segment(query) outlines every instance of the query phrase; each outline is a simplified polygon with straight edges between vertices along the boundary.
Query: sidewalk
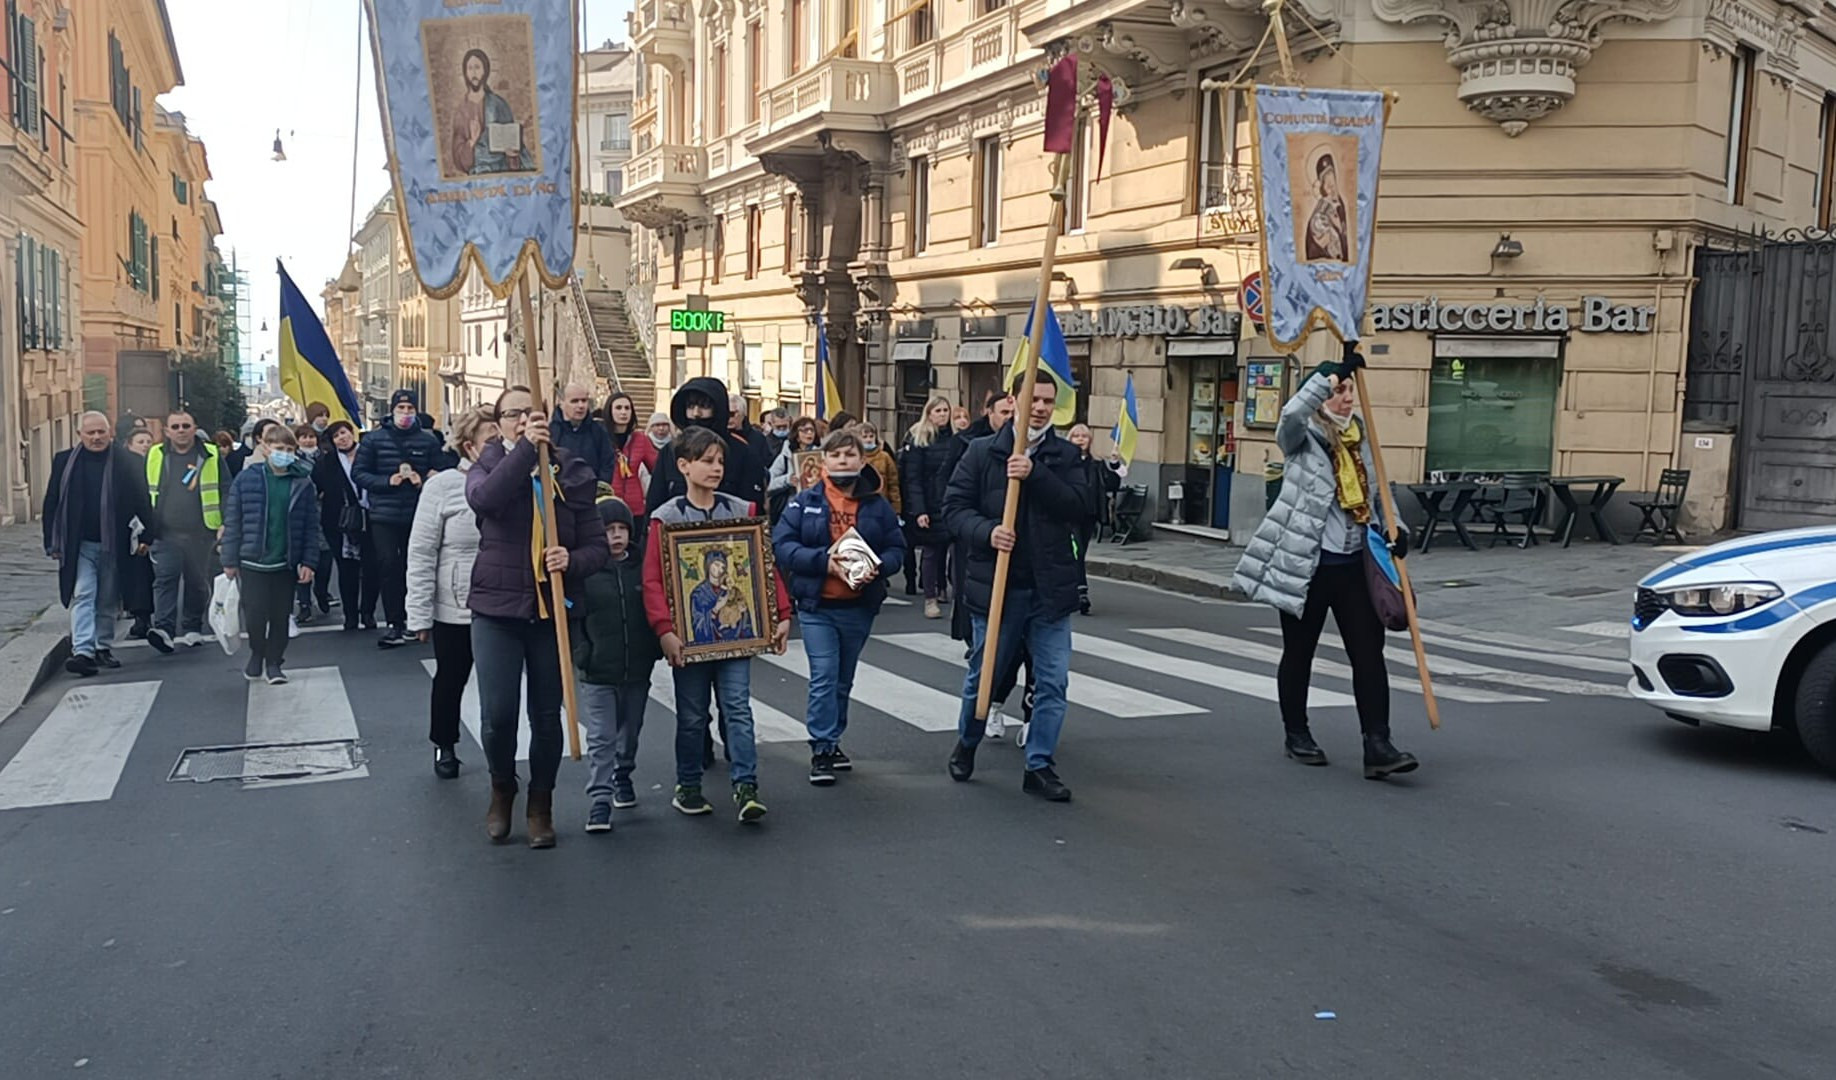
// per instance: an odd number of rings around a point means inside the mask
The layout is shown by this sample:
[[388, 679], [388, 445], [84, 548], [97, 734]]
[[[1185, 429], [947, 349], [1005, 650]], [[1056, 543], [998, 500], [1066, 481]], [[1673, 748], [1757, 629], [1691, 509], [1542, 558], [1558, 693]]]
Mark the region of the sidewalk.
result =
[[[1433, 551], [1408, 556], [1424, 627], [1432, 632], [1483, 635], [1493, 641], [1608, 656], [1623, 656], [1635, 582], [1663, 563], [1711, 543], [1656, 547], [1646, 544], [1613, 546], [1579, 539], [1567, 549], [1546, 542], [1526, 550], [1503, 546], [1471, 552], [1439, 538]], [[1159, 539], [1125, 546], [1093, 545], [1088, 560], [1090, 574], [1143, 583], [1185, 594], [1242, 600], [1229, 584], [1243, 547], [1201, 541]]]
[[58, 601], [58, 565], [44, 556], [41, 523], [34, 521], [0, 527], [0, 721], [13, 712], [35, 686], [44, 667], [61, 661], [60, 653], [67, 648], [68, 621]]

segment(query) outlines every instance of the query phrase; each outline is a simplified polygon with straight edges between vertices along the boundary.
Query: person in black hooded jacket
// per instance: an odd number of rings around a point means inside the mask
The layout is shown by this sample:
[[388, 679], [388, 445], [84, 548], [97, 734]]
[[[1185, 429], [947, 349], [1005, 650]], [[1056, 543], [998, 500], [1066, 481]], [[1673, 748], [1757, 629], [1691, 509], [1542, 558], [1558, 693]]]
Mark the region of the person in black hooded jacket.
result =
[[[730, 412], [727, 388], [720, 380], [712, 377], [697, 377], [686, 382], [671, 398], [671, 416], [679, 431], [691, 426], [705, 427], [719, 434], [726, 443], [726, 470], [718, 490], [762, 507], [766, 506], [765, 489], [769, 462], [762, 459], [750, 444], [728, 429]], [[645, 507], [654, 508], [686, 493], [686, 484], [672, 456], [664, 453], [660, 458], [645, 497]]]

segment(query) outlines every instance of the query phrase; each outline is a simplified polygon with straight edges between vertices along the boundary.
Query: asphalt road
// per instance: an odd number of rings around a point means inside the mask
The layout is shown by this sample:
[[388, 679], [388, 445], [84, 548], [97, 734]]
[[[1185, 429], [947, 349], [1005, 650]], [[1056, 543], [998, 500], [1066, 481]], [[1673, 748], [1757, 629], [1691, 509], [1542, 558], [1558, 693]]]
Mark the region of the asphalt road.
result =
[[[140, 648], [100, 684], [159, 683], [143, 725], [117, 739], [114, 765], [31, 763], [74, 738], [60, 678], [0, 726], [0, 756], [16, 793], [32, 778], [97, 795], [96, 769], [121, 776], [97, 801], [0, 810], [0, 1076], [160, 1078], [491, 1077], [1494, 1077], [1830, 1077], [1836, 784], [1778, 740], [1683, 728], [1610, 691], [1618, 675], [1498, 653], [1441, 651], [1476, 672], [1430, 734], [1405, 667], [1394, 668], [1397, 741], [1425, 761], [1420, 773], [1385, 784], [1361, 779], [1353, 711], [1319, 708], [1314, 726], [1334, 766], [1307, 770], [1282, 759], [1267, 660], [1225, 656], [1192, 630], [1273, 648], [1269, 612], [1100, 582], [1074, 666], [1106, 708], [1074, 706], [1059, 760], [1076, 802], [1049, 806], [1022, 795], [1014, 747], [985, 745], [975, 782], [955, 785], [943, 773], [951, 737], [859, 705], [846, 743], [858, 767], [834, 789], [809, 788], [798, 743], [761, 748], [769, 819], [759, 828], [669, 810], [670, 718], [654, 703], [638, 772], [643, 803], [609, 837], [584, 836], [583, 767], [564, 762], [556, 851], [485, 842], [482, 755], [467, 743], [463, 778], [440, 783], [429, 772], [422, 648], [379, 654], [368, 635], [308, 634], [294, 644], [290, 670], [336, 666], [368, 757], [367, 776], [282, 787], [165, 781], [182, 748], [245, 741], [253, 729], [238, 664], [211, 646], [162, 659]], [[899, 701], [898, 676], [953, 692], [961, 666], [881, 641], [867, 650], [875, 694]], [[754, 696], [798, 717], [804, 681], [760, 663]], [[1158, 694], [1170, 715], [1117, 716], [1116, 686]], [[884, 612], [880, 633], [936, 633], [912, 606]]]

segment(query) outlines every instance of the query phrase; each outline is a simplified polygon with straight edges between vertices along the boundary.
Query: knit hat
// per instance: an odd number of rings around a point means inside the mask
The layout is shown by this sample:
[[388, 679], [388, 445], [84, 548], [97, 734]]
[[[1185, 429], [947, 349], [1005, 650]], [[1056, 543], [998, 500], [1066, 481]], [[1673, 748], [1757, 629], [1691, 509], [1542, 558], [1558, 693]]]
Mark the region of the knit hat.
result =
[[646, 427], [654, 426], [659, 423], [673, 423], [668, 413], [661, 411], [654, 411], [647, 422]]
[[419, 406], [418, 397], [413, 390], [405, 388], [395, 390], [390, 399], [390, 410], [405, 402], [418, 410]]
[[618, 496], [604, 496], [597, 500], [597, 506], [602, 522], [602, 527], [608, 527], [614, 524], [623, 524], [629, 529], [634, 529], [635, 524], [633, 515], [628, 505]]

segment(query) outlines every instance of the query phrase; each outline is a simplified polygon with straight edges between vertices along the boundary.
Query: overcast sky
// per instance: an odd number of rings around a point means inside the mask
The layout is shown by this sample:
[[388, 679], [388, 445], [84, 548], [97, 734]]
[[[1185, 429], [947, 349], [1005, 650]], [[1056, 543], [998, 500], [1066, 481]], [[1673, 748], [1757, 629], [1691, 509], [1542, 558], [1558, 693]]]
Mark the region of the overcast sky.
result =
[[[357, 158], [357, 220], [389, 189], [367, 29], [358, 66], [361, 4], [355, 0], [226, 3], [222, 0], [167, 0], [186, 84], [160, 100], [169, 109], [184, 112], [191, 131], [206, 141], [213, 178], [206, 188], [220, 209], [226, 235], [220, 241], [226, 261], [232, 250], [250, 282], [252, 342], [245, 345], [250, 363], [276, 351], [279, 291], [274, 265], [279, 257], [315, 307], [325, 280], [338, 274], [348, 250], [354, 140]], [[625, 19], [631, 0], [585, 0], [583, 39], [593, 43], [627, 39]], [[279, 128], [288, 161], [272, 162], [272, 143]]]

